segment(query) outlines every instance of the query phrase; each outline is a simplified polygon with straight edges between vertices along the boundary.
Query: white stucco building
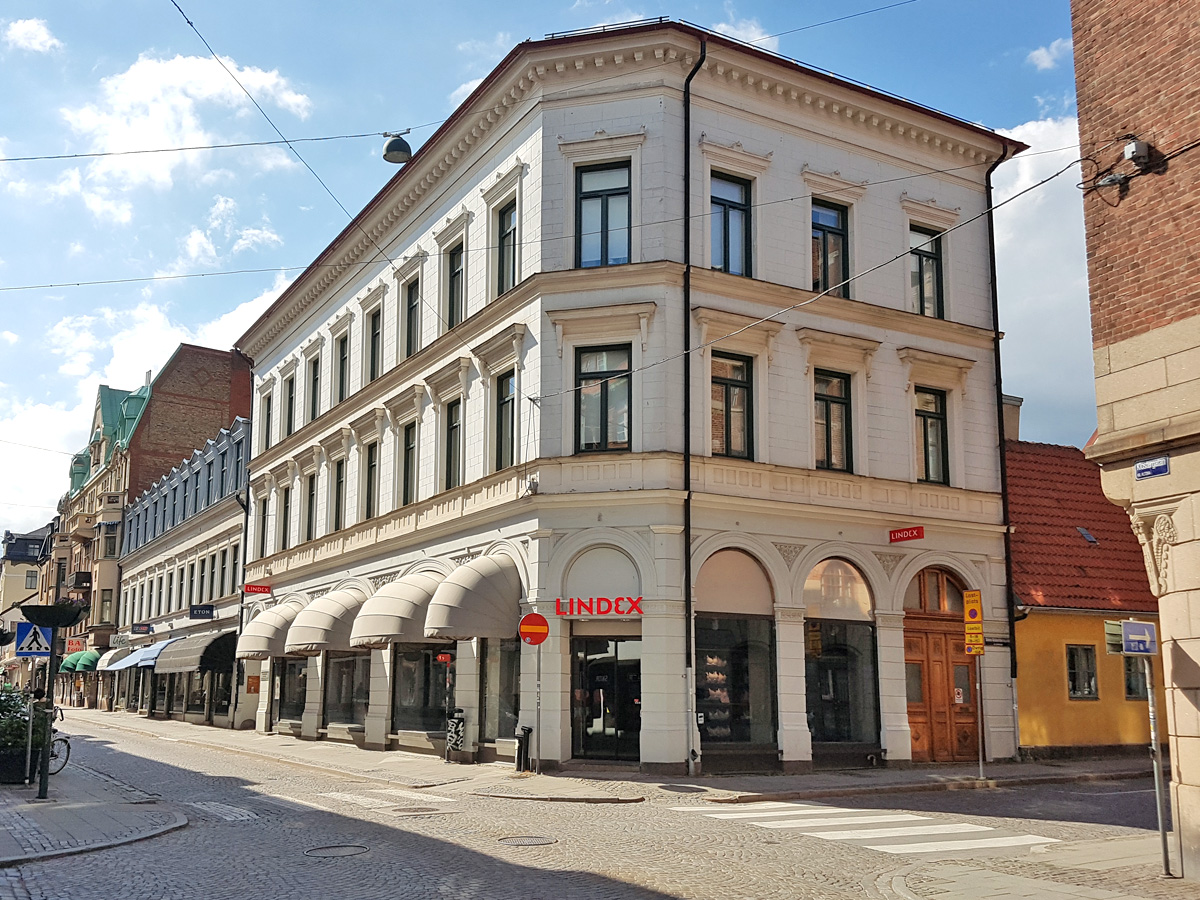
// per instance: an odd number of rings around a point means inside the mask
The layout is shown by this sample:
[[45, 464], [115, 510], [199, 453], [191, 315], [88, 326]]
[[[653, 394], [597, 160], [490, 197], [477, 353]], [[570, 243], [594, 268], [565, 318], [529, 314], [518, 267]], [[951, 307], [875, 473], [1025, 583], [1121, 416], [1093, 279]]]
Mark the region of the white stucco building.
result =
[[447, 706], [465, 713], [465, 759], [511, 755], [513, 726], [535, 724], [535, 649], [516, 643], [518, 616], [536, 610], [550, 621], [542, 656], [541, 754], [548, 765], [584, 759], [626, 760], [661, 773], [872, 764], [975, 757], [978, 686], [962, 640], [963, 590], [981, 590], [989, 649], [982, 664], [985, 750], [995, 758], [1014, 753], [1000, 476], [996, 344], [987, 207], [990, 170], [1024, 146], [974, 125], [826, 75], [689, 25], [661, 23], [521, 43], [237, 343], [254, 362], [256, 398], [246, 579], [272, 590], [250, 609], [237, 653], [262, 680], [258, 726], [377, 748], [440, 748]]

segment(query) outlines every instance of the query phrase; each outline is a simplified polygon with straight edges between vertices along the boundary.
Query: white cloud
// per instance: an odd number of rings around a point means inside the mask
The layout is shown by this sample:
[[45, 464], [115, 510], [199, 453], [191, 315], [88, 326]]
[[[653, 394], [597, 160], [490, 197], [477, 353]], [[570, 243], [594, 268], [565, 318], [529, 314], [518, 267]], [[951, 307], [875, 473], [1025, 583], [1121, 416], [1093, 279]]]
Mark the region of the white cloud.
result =
[[777, 51], [779, 46], [778, 38], [770, 36], [756, 18], [744, 19], [737, 19], [736, 10], [732, 3], [725, 3], [725, 9], [728, 21], [721, 23], [716, 23], [711, 26], [713, 31], [753, 45], [762, 49], [773, 51]]
[[0, 339], [2, 339], [11, 345], [16, 344], [19, 340], [19, 336], [13, 332], [5, 330], [6, 331], [0, 331]]
[[453, 91], [449, 96], [449, 100], [456, 106], [462, 103], [482, 82], [484, 78], [477, 78], [468, 81], [462, 84]]
[[102, 345], [93, 332], [93, 327], [97, 321], [96, 317], [84, 315], [65, 317], [51, 327], [46, 334], [46, 341], [51, 353], [64, 359], [58, 370], [60, 374], [80, 378], [86, 376], [91, 370], [95, 352]]
[[212, 321], [199, 327], [195, 334], [195, 340], [205, 346], [222, 347], [230, 347], [266, 310], [282, 293], [290, 284], [292, 279], [288, 278], [282, 273], [277, 273], [273, 285], [257, 296], [240, 304], [236, 308]]
[[[996, 246], [1001, 326], [1006, 335], [1002, 348], [1006, 392], [1024, 396], [1021, 438], [1082, 446], [1095, 428], [1094, 383], [1082, 203], [1077, 185], [1082, 178], [1077, 164], [1068, 172], [995, 212]], [[1047, 177], [1078, 157], [1078, 129], [1073, 116], [1032, 121], [1003, 132], [1030, 145], [1030, 151], [999, 167], [994, 177], [996, 203]], [[1035, 156], [1032, 152], [1067, 149]]]
[[241, 229], [238, 239], [231, 248], [231, 254], [237, 254], [246, 250], [252, 250], [262, 247], [271, 247], [283, 245], [283, 240], [267, 223], [261, 227], [251, 227]]
[[512, 40], [509, 32], [498, 32], [491, 41], [470, 40], [459, 43], [456, 48], [459, 52], [489, 64], [502, 58], [512, 47]]
[[[80, 107], [60, 109], [61, 115], [74, 131], [88, 140], [88, 149], [95, 152], [116, 152], [134, 149], [201, 146], [222, 142], [214, 129], [204, 121], [212, 108], [236, 114], [255, 112], [247, 96], [215, 59], [194, 56], [159, 59], [143, 55], [126, 70], [101, 80], [99, 99]], [[132, 217], [132, 204], [123, 194], [139, 187], [169, 190], [181, 170], [200, 180], [206, 176], [210, 150], [145, 155], [108, 157], [92, 161], [84, 174], [81, 192], [87, 206], [98, 217], [124, 222]], [[225, 58], [223, 62], [262, 105], [276, 107], [304, 120], [313, 106], [307, 96], [294, 88], [277, 70], [266, 71]], [[276, 148], [256, 148], [247, 153], [261, 172], [295, 164]]]
[[62, 42], [52, 35], [44, 19], [22, 19], [11, 22], [5, 30], [4, 37], [6, 45], [10, 48], [26, 50], [31, 52], [46, 53], [63, 47]]
[[1060, 38], [1055, 40], [1047, 46], [1039, 47], [1028, 54], [1026, 61], [1033, 64], [1040, 71], [1052, 70], [1057, 67], [1059, 61], [1070, 56], [1073, 48], [1073, 40]]
[[74, 241], [69, 244], [68, 253], [71, 256], [75, 256], [85, 252], [85, 247], [80, 241]]
[[226, 237], [231, 233], [234, 219], [237, 209], [237, 203], [232, 198], [217, 194], [214, 198], [214, 203], [209, 212], [208, 223], [208, 229], [222, 231]]

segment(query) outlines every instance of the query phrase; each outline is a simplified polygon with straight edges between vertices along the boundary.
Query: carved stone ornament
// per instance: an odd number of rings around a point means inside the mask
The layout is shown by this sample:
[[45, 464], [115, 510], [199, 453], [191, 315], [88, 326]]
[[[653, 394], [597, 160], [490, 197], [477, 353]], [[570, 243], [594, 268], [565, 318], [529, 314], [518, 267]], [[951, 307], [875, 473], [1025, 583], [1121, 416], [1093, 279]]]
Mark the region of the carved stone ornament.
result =
[[370, 577], [371, 584], [375, 590], [379, 590], [381, 587], [394, 581], [399, 577], [399, 573], [392, 573], [383, 575]]
[[774, 545], [780, 553], [789, 568], [793, 565], [802, 552], [806, 549], [806, 545], [787, 543], [774, 542]]
[[887, 576], [890, 580], [898, 566], [906, 557], [902, 554], [875, 551], [874, 555], [879, 561]]
[[1168, 580], [1170, 560], [1170, 548], [1177, 540], [1177, 533], [1171, 517], [1165, 513], [1157, 515], [1151, 527], [1131, 509], [1130, 518], [1133, 529], [1142, 547], [1145, 564], [1152, 593], [1157, 597], [1169, 591]]
[[460, 566], [476, 558], [481, 554], [477, 551], [472, 552], [468, 552], [458, 556], [452, 556], [451, 559], [456, 566]]

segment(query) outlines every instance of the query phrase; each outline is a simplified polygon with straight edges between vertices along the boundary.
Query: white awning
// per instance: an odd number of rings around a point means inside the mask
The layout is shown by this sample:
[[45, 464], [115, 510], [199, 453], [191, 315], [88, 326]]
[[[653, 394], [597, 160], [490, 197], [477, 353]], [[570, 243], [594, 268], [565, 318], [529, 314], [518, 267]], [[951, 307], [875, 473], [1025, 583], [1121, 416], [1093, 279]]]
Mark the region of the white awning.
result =
[[305, 604], [303, 600], [292, 598], [261, 612], [245, 625], [237, 643], [236, 658], [240, 659], [261, 660], [277, 656], [284, 656], [287, 632], [298, 614]]
[[439, 573], [414, 573], [384, 585], [363, 604], [354, 620], [349, 643], [353, 648], [381, 648], [397, 642], [425, 642], [426, 613], [429, 603], [444, 576]]
[[458, 567], [437, 587], [426, 614], [425, 637], [432, 639], [511, 638], [516, 636], [519, 622], [522, 587], [517, 564], [506, 554], [476, 558]]
[[298, 613], [287, 633], [285, 644], [285, 653], [305, 656], [314, 656], [329, 650], [351, 650], [350, 635], [355, 617], [367, 598], [361, 590], [352, 587], [333, 591], [313, 601]]
[[131, 647], [120, 647], [111, 649], [104, 653], [97, 662], [96, 671], [102, 671], [107, 669], [114, 663], [121, 660], [131, 653]]

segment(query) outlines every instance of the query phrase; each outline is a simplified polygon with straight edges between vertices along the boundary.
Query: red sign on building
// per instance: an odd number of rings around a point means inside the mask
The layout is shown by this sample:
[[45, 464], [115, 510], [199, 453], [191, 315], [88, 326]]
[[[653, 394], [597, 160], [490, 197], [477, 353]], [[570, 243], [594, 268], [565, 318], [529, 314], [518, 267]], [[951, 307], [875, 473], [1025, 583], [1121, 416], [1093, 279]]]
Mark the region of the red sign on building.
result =
[[641, 607], [642, 597], [633, 598], [625, 597], [610, 598], [599, 597], [597, 598], [569, 598], [565, 601], [561, 598], [556, 598], [556, 616], [608, 615], [626, 616], [643, 615]]
[[523, 642], [535, 646], [544, 642], [548, 636], [549, 626], [545, 617], [537, 613], [530, 613], [522, 617], [519, 623], [519, 634]]
[[255, 584], [245, 584], [243, 589], [246, 594], [271, 594], [271, 588], [269, 585]]
[[893, 543], [905, 541], [924, 539], [925, 535], [923, 526], [914, 526], [912, 527], [891, 530], [889, 533], [889, 542]]
[[87, 638], [66, 638], [66, 653], [69, 654], [77, 652], [81, 652], [87, 649]]

